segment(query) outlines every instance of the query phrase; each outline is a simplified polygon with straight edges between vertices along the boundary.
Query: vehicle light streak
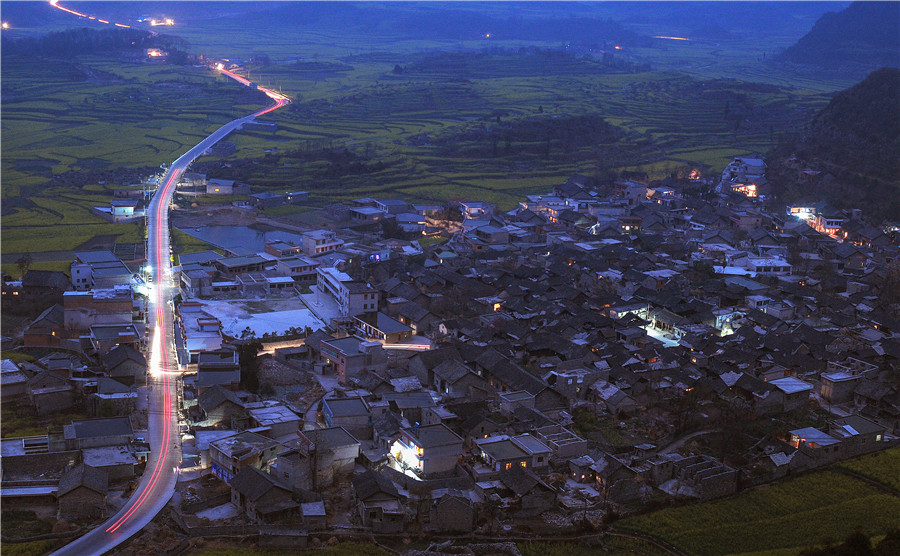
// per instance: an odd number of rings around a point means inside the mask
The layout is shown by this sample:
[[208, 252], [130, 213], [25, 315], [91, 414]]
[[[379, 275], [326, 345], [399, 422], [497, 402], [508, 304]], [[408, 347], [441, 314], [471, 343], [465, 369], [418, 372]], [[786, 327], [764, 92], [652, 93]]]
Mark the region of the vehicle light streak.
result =
[[58, 5], [58, 0], [51, 0], [50, 2], [51, 6], [80, 17], [88, 17], [87, 15]]
[[[259, 90], [275, 101], [275, 104], [254, 113], [251, 117], [258, 117], [278, 109], [288, 104], [291, 100], [287, 96], [263, 87], [258, 87]], [[245, 85], [250, 85], [251, 81], [235, 73], [224, 68], [223, 64], [219, 63], [216, 67], [217, 70], [229, 77]]]
[[[150, 233], [154, 243], [150, 252], [151, 258], [146, 270], [153, 281], [148, 280], [148, 296], [154, 301], [155, 319], [151, 343], [149, 372], [151, 389], [163, 388], [162, 392], [156, 391], [156, 404], [148, 408], [148, 414], [162, 418], [162, 426], [151, 430], [155, 432], [154, 437], [159, 444], [155, 449], [156, 459], [151, 472], [145, 471], [146, 482], [140, 491], [136, 491], [118, 516], [111, 518], [103, 527], [91, 532], [67, 547], [61, 548], [56, 554], [104, 553], [96, 550], [84, 550], [85, 546], [102, 546], [106, 550], [117, 545], [134, 532], [135, 522], [140, 526], [147, 523], [159, 510], [161, 495], [170, 493], [168, 484], [176, 482], [180, 468], [168, 459], [177, 455], [178, 444], [174, 434], [178, 430], [174, 423], [177, 409], [174, 404], [172, 375], [181, 374], [177, 362], [171, 356], [177, 349], [168, 340], [170, 317], [171, 274], [167, 218], [169, 202], [179, 179], [188, 166], [201, 152], [207, 141], [213, 144], [242, 123], [291, 103], [290, 97], [259, 86], [261, 91], [274, 101], [272, 105], [225, 125], [176, 161], [169, 169], [169, 173], [154, 196], [151, 206], [153, 218]], [[220, 67], [222, 72], [245, 85], [250, 85], [250, 81]]]
[[[100, 23], [108, 24], [112, 23], [110, 21], [102, 19], [79, 12], [62, 6], [58, 4], [59, 0], [50, 0], [49, 4], [53, 7], [74, 15], [96, 21]], [[123, 28], [131, 28], [131, 26], [129, 25], [118, 23], [113, 23], [113, 25]]]
[[654, 36], [654, 38], [670, 40], [689, 41], [690, 41], [690, 39], [682, 37], [670, 36]]
[[[156, 286], [155, 293], [156, 299], [156, 322], [151, 352], [151, 368], [155, 371], [170, 368], [169, 351], [163, 344], [166, 327], [164, 310], [166, 302], [162, 285], [167, 277], [164, 275], [165, 265], [160, 263], [168, 257], [167, 248], [168, 242], [163, 242], [163, 225], [156, 225], [156, 262], [154, 266]], [[169, 379], [170, 372], [160, 372], [163, 376], [164, 399], [163, 403], [164, 419], [160, 450], [151, 478], [144, 490], [128, 511], [107, 529], [106, 533], [113, 533], [128, 521], [131, 516], [136, 512], [154, 489], [160, 477], [168, 455], [171, 424], [171, 399]], [[178, 180], [181, 170], [173, 170], [163, 188], [160, 199], [167, 199]], [[168, 203], [158, 202], [157, 207], [157, 224], [168, 209]]]

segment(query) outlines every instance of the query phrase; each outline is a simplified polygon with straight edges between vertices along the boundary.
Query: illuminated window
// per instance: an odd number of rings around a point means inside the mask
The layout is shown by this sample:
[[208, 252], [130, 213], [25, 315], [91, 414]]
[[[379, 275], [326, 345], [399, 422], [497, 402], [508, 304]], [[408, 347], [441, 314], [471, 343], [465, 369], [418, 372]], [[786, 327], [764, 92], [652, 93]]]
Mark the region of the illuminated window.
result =
[[505, 463], [505, 469], [508, 470], [512, 468], [512, 464], [511, 463], [507, 463], [506, 465]]

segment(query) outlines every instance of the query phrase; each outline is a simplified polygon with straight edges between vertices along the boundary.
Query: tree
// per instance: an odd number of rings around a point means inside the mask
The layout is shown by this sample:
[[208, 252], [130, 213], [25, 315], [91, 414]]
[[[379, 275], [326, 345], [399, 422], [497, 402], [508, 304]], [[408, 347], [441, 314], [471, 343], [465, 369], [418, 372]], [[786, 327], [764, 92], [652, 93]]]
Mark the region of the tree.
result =
[[243, 388], [256, 394], [259, 389], [259, 382], [258, 373], [259, 367], [258, 354], [263, 348], [262, 343], [258, 340], [254, 338], [237, 343], [237, 351], [239, 356], [239, 360], [241, 376], [241, 384]]
[[886, 270], [880, 284], [880, 301], [886, 305], [892, 305], [900, 302], [900, 260], [894, 260]]
[[405, 235], [401, 227], [394, 218], [386, 218], [381, 221], [381, 226], [384, 239], [403, 239]]
[[98, 409], [98, 417], [111, 417], [116, 416], [117, 413], [115, 405], [112, 400], [105, 399], [100, 402]]
[[277, 393], [273, 385], [269, 382], [265, 382], [260, 385], [259, 390], [259, 395], [264, 398], [271, 398], [275, 397], [276, 393]]
[[33, 256], [29, 253], [23, 253], [16, 261], [16, 265], [20, 272], [23, 277], [30, 267], [33, 261]]

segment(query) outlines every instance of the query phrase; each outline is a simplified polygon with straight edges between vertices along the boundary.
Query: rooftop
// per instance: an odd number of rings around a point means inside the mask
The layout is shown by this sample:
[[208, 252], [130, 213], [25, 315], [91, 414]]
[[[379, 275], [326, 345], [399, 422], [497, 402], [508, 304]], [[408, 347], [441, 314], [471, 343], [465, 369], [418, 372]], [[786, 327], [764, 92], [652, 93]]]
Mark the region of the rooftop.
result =
[[491, 437], [487, 439], [476, 440], [476, 444], [487, 454], [495, 460], [501, 460], [518, 459], [526, 457], [529, 454], [507, 437], [504, 436], [500, 437]]
[[297, 414], [292, 411], [285, 406], [281, 404], [265, 406], [266, 407], [251, 408], [248, 403], [248, 413], [262, 426], [264, 426], [281, 423], [299, 422], [300, 418]]
[[253, 453], [259, 453], [278, 444], [276, 441], [253, 432], [245, 431], [235, 435], [210, 442], [211, 447], [213, 446], [227, 457], [238, 457], [242, 455]]
[[805, 391], [810, 391], [814, 388], [812, 385], [799, 379], [792, 377], [786, 377], [769, 381], [769, 383], [775, 386], [787, 394], [790, 394]]
[[341, 399], [333, 398], [329, 399], [325, 398], [324, 402], [329, 408], [334, 417], [366, 415], [369, 413], [368, 407], [361, 398], [351, 398]]
[[421, 447], [425, 448], [457, 444], [462, 444], [463, 439], [443, 424], [422, 426], [415, 429], [401, 429], [406, 433]]
[[120, 436], [133, 435], [133, 429], [129, 417], [116, 417], [114, 418], [98, 419], [75, 421], [70, 425], [65, 426], [65, 438], [75, 438], [79, 439], [112, 436]]

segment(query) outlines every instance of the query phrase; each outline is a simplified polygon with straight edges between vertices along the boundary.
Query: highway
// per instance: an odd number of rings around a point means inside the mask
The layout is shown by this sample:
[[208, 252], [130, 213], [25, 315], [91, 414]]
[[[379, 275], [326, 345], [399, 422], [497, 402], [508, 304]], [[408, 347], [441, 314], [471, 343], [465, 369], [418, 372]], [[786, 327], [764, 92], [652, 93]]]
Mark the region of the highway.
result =
[[[53, 555], [82, 556], [106, 553], [136, 534], [160, 512], [174, 494], [181, 459], [178, 429], [178, 413], [176, 389], [177, 377], [180, 373], [174, 348], [174, 310], [171, 303], [178, 286], [172, 283], [168, 215], [168, 208], [180, 177], [190, 164], [212, 146], [245, 123], [288, 104], [289, 98], [276, 92], [260, 88], [275, 103], [250, 115], [225, 124], [176, 160], [167, 171], [148, 208], [148, 251], [152, 277], [148, 314], [151, 318], [151, 339], [148, 366], [148, 394], [149, 398], [148, 439], [151, 445], [151, 455], [139, 484], [123, 508], [100, 526], [56, 551]], [[247, 86], [249, 81], [220, 67], [222, 73]]]

